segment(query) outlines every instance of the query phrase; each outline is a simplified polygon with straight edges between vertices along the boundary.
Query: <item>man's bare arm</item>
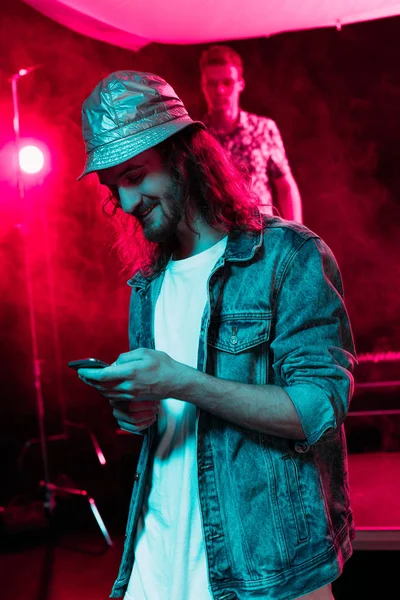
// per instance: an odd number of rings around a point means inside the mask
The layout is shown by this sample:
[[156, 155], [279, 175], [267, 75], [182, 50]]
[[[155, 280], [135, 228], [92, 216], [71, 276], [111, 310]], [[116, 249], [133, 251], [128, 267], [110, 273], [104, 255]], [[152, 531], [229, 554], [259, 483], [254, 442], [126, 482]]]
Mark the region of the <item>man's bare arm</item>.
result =
[[295, 221], [299, 223], [303, 223], [302, 208], [302, 203], [300, 193], [296, 182], [292, 174], [290, 173], [278, 178], [272, 179], [275, 188], [279, 205], [283, 218], [288, 220]]
[[289, 396], [282, 387], [274, 385], [257, 385], [240, 383], [215, 377], [194, 369], [187, 367], [181, 371], [178, 385], [173, 391], [174, 397], [193, 403], [198, 407], [228, 421], [248, 429], [276, 436], [300, 440], [306, 439], [299, 420], [298, 414]]

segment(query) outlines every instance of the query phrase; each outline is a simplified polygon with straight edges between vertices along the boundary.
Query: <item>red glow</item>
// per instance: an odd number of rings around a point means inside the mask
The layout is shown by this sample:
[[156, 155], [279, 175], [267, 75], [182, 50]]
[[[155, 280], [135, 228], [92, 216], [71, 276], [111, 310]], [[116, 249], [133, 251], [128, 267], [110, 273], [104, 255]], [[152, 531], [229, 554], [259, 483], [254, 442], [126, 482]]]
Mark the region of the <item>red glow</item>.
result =
[[32, 145], [28, 145], [21, 148], [19, 152], [19, 164], [22, 171], [29, 174], [35, 174], [40, 172], [43, 168], [45, 160], [43, 152], [36, 146]]
[[97, 452], [98, 459], [101, 465], [105, 465], [106, 464], [106, 460], [103, 453], [101, 452]]

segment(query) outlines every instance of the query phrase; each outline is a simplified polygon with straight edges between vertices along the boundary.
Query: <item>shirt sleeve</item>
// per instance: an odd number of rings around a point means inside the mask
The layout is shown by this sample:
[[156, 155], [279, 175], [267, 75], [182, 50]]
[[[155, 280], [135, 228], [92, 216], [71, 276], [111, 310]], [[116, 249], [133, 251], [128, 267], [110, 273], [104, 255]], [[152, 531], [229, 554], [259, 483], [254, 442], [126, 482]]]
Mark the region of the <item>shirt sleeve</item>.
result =
[[356, 360], [351, 327], [344, 303], [341, 276], [335, 258], [326, 244], [317, 238], [309, 238], [294, 254], [288, 264], [276, 300], [275, 336], [271, 343], [273, 355], [273, 368], [278, 380], [291, 399], [297, 411], [308, 444], [314, 444], [325, 434], [330, 435], [340, 427], [347, 413], [354, 388], [352, 373]]
[[268, 149], [267, 173], [270, 179], [283, 177], [291, 172], [285, 149], [280, 132], [274, 120], [268, 119], [266, 123], [266, 133]]
[[[129, 324], [128, 328], [129, 346], [130, 351], [137, 349], [139, 347], [138, 340], [136, 333], [137, 326], [135, 322], [135, 316], [138, 312], [137, 301], [137, 293], [132, 289], [130, 296], [129, 311]], [[121, 429], [133, 434], [143, 436], [147, 430], [139, 431], [134, 430], [133, 426], [127, 423], [122, 421], [118, 421], [119, 426]]]

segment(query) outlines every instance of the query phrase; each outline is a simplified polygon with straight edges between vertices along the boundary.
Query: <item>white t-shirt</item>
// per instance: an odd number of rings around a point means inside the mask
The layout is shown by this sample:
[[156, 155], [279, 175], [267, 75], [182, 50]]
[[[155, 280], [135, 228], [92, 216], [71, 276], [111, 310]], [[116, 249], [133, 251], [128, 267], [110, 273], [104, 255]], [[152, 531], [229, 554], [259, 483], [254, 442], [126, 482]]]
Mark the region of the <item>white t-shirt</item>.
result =
[[[198, 485], [196, 451], [196, 405], [169, 398], [162, 401], [158, 419], [158, 428], [155, 453], [147, 484], [146, 495], [135, 538], [135, 560], [125, 599], [130, 600], [211, 600], [208, 584], [207, 566], [198, 495]], [[197, 361], [201, 323], [207, 299], [207, 283], [211, 270], [224, 251], [227, 241], [227, 236], [204, 252], [180, 261], [170, 261], [156, 305], [154, 327], [156, 349], [168, 353], [173, 359], [197, 369]]]

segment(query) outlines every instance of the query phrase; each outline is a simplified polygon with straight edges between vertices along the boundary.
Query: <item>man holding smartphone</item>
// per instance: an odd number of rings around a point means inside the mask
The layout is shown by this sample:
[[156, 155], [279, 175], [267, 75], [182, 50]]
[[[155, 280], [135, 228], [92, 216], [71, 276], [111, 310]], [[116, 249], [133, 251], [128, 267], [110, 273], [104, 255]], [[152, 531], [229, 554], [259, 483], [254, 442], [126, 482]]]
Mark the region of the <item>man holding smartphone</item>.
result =
[[352, 553], [354, 530], [348, 493], [347, 460], [343, 423], [353, 391], [352, 369], [356, 358], [344, 301], [340, 273], [332, 253], [323, 241], [305, 227], [258, 213], [259, 203], [225, 152], [200, 122], [193, 122], [173, 89], [157, 75], [120, 70], [101, 81], [83, 104], [83, 132], [88, 156], [82, 177], [94, 171], [110, 192], [121, 257], [132, 276], [129, 327], [130, 351], [119, 356], [113, 365], [100, 369], [78, 369], [80, 377], [109, 399], [120, 426], [143, 437], [128, 520], [123, 559], [111, 596], [133, 600], [287, 599], [331, 600], [331, 585]]

